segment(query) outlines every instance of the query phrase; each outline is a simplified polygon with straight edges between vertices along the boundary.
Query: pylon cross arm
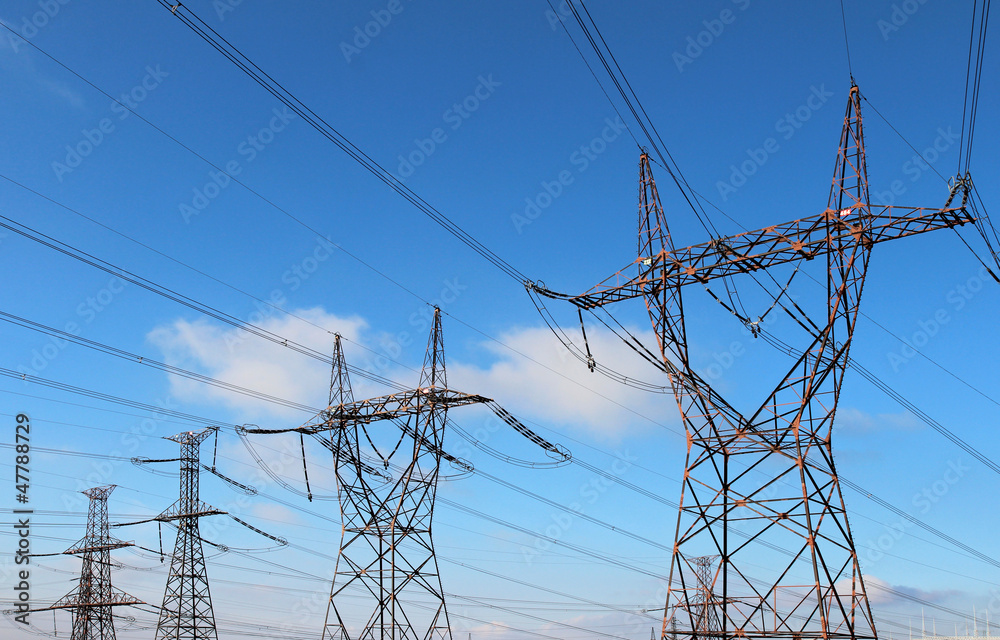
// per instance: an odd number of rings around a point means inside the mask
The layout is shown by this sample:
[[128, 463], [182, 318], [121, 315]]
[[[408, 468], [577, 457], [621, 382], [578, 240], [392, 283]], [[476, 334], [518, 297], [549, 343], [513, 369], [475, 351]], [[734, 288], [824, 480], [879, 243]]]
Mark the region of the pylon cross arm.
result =
[[170, 507], [159, 515], [152, 519], [153, 521], [168, 522], [175, 520], [186, 518], [195, 518], [214, 515], [225, 515], [227, 512], [219, 510], [204, 502], [198, 501], [191, 510], [186, 510], [180, 502], [176, 502]]
[[112, 587], [114, 598], [104, 601], [80, 601], [79, 596], [78, 589], [76, 589], [48, 607], [37, 609], [32, 609], [31, 612], [37, 612], [61, 609], [75, 609], [126, 606], [145, 604], [145, 602], [119, 589]]
[[270, 434], [296, 431], [308, 434], [336, 429], [346, 424], [365, 424], [381, 420], [394, 419], [421, 414], [436, 405], [441, 408], [449, 408], [491, 402], [490, 398], [448, 389], [432, 387], [414, 389], [370, 399], [338, 405], [332, 405], [304, 424], [298, 427], [285, 429], [246, 429], [246, 433], [255, 434]]
[[759, 270], [804, 259], [810, 260], [831, 250], [837, 241], [850, 242], [861, 240], [872, 244], [973, 222], [975, 218], [964, 208], [877, 207], [866, 209], [857, 206], [840, 211], [828, 210], [817, 215], [687, 247], [679, 250], [662, 252], [657, 255], [640, 256], [626, 269], [639, 268], [639, 275], [628, 279], [623, 269], [582, 295], [572, 296], [558, 293], [533, 285], [534, 289], [547, 297], [568, 300], [580, 308], [589, 309], [654, 293], [667, 284], [681, 286]]

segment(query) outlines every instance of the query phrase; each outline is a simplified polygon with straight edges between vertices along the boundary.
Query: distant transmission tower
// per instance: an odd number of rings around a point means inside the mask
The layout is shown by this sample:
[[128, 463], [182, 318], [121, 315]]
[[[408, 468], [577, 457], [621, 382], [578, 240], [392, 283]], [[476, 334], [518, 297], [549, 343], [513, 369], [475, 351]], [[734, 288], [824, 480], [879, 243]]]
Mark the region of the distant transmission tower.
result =
[[180, 495], [178, 501], [154, 519], [163, 523], [176, 522], [177, 536], [155, 636], [156, 640], [217, 640], [217, 633], [198, 521], [201, 517], [226, 513], [201, 501], [199, 497], [200, 461], [200, 443], [217, 432], [217, 427], [211, 427], [197, 433], [185, 432], [166, 438], [181, 445], [180, 458], [164, 460], [141, 460], [140, 463], [180, 461]]
[[713, 563], [718, 556], [702, 556], [692, 559], [690, 563], [695, 567], [698, 586], [698, 591], [692, 602], [694, 609], [691, 616], [694, 621], [694, 633], [700, 637], [708, 637], [717, 636], [721, 628], [719, 613], [720, 608], [714, 593], [715, 576], [712, 570]]
[[131, 546], [130, 542], [123, 542], [112, 537], [109, 532], [107, 502], [109, 494], [115, 489], [115, 485], [107, 485], [82, 491], [89, 499], [86, 536], [63, 553], [67, 554], [80, 555], [83, 562], [78, 587], [46, 609], [70, 609], [73, 613], [71, 640], [115, 640], [115, 630], [112, 608], [118, 606], [145, 604], [140, 600], [112, 586], [110, 550]]
[[[644, 299], [660, 349], [658, 367], [666, 371], [685, 424], [688, 447], [662, 634], [671, 640], [709, 636], [718, 638], [875, 639], [876, 633], [833, 459], [830, 434], [846, 369], [871, 250], [876, 243], [974, 222], [964, 205], [949, 209], [956, 187], [942, 209], [877, 206], [870, 204], [859, 90], [851, 86], [832, 186], [826, 210], [817, 215], [681, 249], [674, 248], [645, 153], [640, 158], [640, 221], [638, 255], [629, 273], [619, 272], [581, 296], [566, 296], [532, 284], [532, 291], [551, 298], [567, 300], [583, 312], [628, 299]], [[772, 337], [754, 321], [712, 294], [728, 311], [796, 361], [765, 400], [748, 415], [740, 412], [694, 370], [690, 359], [682, 290], [689, 285], [705, 289], [712, 280], [766, 272], [771, 267], [819, 258], [827, 264], [827, 278], [822, 317], [811, 319], [796, 301], [782, 299], [789, 285], [773, 298], [810, 336], [802, 351]], [[705, 621], [706, 566], [690, 560], [711, 554], [720, 557], [711, 609], [718, 618], [718, 630], [712, 617]], [[764, 546], [773, 557], [772, 573], [760, 577], [757, 563]], [[584, 350], [570, 343], [580, 359]]]
[[[562, 461], [569, 461], [569, 453], [537, 436], [491, 399], [449, 389], [447, 384], [440, 309], [436, 309], [418, 388], [372, 399], [354, 401], [339, 334], [335, 340], [329, 407], [309, 422], [295, 429], [247, 429], [244, 433], [272, 433], [297, 432], [302, 436], [329, 432], [331, 438], [324, 444], [334, 452], [343, 529], [336, 569], [321, 640], [351, 640], [342, 597], [363, 598], [366, 620], [354, 637], [358, 640], [451, 640], [452, 634], [432, 538], [432, 523], [436, 491], [442, 458], [469, 472], [471, 465], [446, 453], [442, 448], [448, 408], [483, 403], [514, 429]], [[367, 432], [368, 424], [383, 420], [393, 421], [413, 445], [403, 447], [403, 438], [387, 456], [378, 451]], [[399, 451], [409, 453], [393, 478], [387, 474], [393, 454]]]

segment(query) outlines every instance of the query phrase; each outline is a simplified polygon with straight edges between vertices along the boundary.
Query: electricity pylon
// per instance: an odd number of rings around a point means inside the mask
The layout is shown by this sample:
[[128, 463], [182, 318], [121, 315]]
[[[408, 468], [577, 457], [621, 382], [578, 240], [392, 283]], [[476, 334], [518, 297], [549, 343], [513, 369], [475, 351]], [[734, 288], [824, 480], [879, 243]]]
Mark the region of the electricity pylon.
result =
[[[321, 640], [351, 640], [346, 619], [350, 617], [341, 600], [342, 595], [364, 599], [363, 610], [367, 618], [355, 636], [356, 640], [451, 640], [452, 633], [433, 544], [432, 525], [435, 498], [442, 458], [469, 472], [473, 467], [442, 450], [448, 408], [484, 403], [514, 429], [550, 453], [568, 461], [569, 453], [537, 436], [489, 398], [448, 389], [440, 311], [436, 309], [418, 388], [368, 400], [354, 400], [339, 334], [335, 339], [329, 406], [308, 423], [293, 429], [245, 429], [245, 433], [269, 434], [297, 431], [301, 436], [330, 432], [326, 446], [333, 451], [343, 527], [338, 559]], [[381, 454], [365, 431], [371, 422], [392, 420], [403, 432], [391, 454]], [[387, 474], [393, 453], [410, 451], [392, 477]], [[407, 436], [413, 448], [402, 445]]]
[[698, 592], [693, 600], [694, 610], [692, 617], [695, 621], [693, 628], [696, 635], [703, 637], [716, 636], [721, 629], [718, 607], [714, 591], [714, 580], [715, 576], [712, 570], [712, 565], [717, 556], [703, 556], [692, 559], [692, 563], [696, 568], [696, 576], [698, 584]]
[[201, 501], [199, 497], [200, 461], [200, 443], [218, 430], [216, 426], [197, 433], [185, 432], [166, 438], [181, 445], [181, 454], [178, 459], [162, 460], [142, 460], [141, 462], [180, 461], [180, 498], [154, 520], [165, 523], [176, 522], [177, 536], [155, 636], [155, 640], [217, 640], [217, 633], [198, 521], [201, 517], [226, 513]]
[[123, 542], [111, 536], [109, 530], [107, 498], [117, 485], [106, 485], [82, 491], [89, 499], [86, 536], [63, 553], [80, 555], [83, 562], [78, 587], [46, 609], [71, 609], [73, 613], [71, 640], [116, 640], [112, 609], [117, 606], [144, 604], [142, 601], [112, 586], [110, 552], [115, 549], [131, 546], [131, 542]]
[[[963, 206], [949, 209], [954, 190], [943, 209], [874, 206], [870, 203], [858, 87], [852, 85], [828, 205], [817, 215], [681, 249], [673, 245], [645, 152], [640, 158], [640, 223], [638, 256], [632, 266], [639, 274], [617, 273], [581, 296], [567, 296], [532, 284], [538, 294], [569, 301], [583, 311], [634, 298], [644, 299], [666, 370], [685, 425], [688, 448], [662, 634], [671, 640], [700, 637], [875, 639], [875, 629], [833, 459], [830, 436], [852, 340], [871, 249], [881, 242], [975, 221]], [[801, 352], [788, 350], [797, 360], [750, 416], [739, 412], [691, 367], [682, 292], [686, 285], [705, 286], [714, 279], [764, 271], [781, 264], [823, 258], [828, 268], [824, 318], [814, 323], [797, 304], [793, 307], [812, 339]], [[710, 580], [717, 590], [713, 601], [720, 628], [704, 631], [704, 567], [691, 560], [711, 554], [721, 559]], [[775, 552], [772, 576], [752, 576], [760, 548], [749, 542], [761, 543]]]

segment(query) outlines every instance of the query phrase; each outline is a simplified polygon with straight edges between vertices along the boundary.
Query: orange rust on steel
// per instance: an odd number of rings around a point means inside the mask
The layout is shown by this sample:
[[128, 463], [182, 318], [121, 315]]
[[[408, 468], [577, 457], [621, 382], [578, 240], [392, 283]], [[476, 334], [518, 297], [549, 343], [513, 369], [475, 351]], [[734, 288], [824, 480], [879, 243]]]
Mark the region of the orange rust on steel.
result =
[[270, 434], [286, 432], [317, 433], [337, 428], [344, 421], [366, 424], [380, 420], [418, 415], [426, 411], [433, 405], [446, 408], [491, 402], [491, 399], [480, 395], [469, 394], [448, 389], [432, 388], [428, 389], [415, 389], [341, 405], [331, 405], [311, 420], [298, 427], [287, 429], [247, 429], [247, 433], [256, 434]]
[[[804, 258], [808, 260], [823, 254], [830, 239], [852, 239], [862, 232], [860, 227], [839, 219], [839, 211], [829, 210], [814, 216], [739, 234], [720, 240], [714, 240], [673, 251], [664, 251], [655, 256], [640, 256], [627, 269], [633, 268], [637, 264], [646, 266], [642, 274], [621, 284], [613, 284], [625, 280], [624, 269], [582, 295], [566, 296], [539, 289], [541, 294], [566, 299], [585, 310], [620, 301], [643, 296], [662, 287], [665, 281], [674, 281], [681, 286], [696, 283], [704, 283], [714, 279], [767, 268]], [[872, 244], [966, 224], [976, 219], [963, 208], [934, 209], [930, 208], [885, 206], [871, 209], [871, 229], [868, 235]], [[827, 224], [833, 224], [834, 230], [828, 238]]]

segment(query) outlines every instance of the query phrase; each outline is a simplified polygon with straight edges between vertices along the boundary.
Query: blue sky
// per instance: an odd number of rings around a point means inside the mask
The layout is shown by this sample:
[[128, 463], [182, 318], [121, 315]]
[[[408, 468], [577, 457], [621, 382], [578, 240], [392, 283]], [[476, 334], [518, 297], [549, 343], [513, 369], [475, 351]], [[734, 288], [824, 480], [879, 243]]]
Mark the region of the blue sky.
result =
[[[685, 441], [673, 398], [631, 390], [592, 373], [560, 349], [522, 288], [399, 197], [215, 52], [154, 1], [99, 6], [55, 0], [5, 3], [0, 20], [74, 73], [4, 30], [0, 35], [2, 215], [212, 307], [323, 352], [332, 350], [332, 331], [344, 334], [350, 364], [414, 386], [427, 338], [429, 302], [442, 305], [451, 387], [494, 397], [543, 435], [591, 465], [674, 502], [679, 498]], [[545, 0], [488, 4], [402, 0], [385, 21], [386, 0], [332, 5], [197, 0], [188, 7], [415, 192], [524, 273], [556, 290], [579, 293], [634, 260], [638, 147], [593, 78]], [[811, 215], [825, 208], [850, 81], [839, 2], [769, 4], [724, 0], [671, 6], [641, 0], [587, 5], [691, 187], [748, 229]], [[903, 396], [987, 455], [996, 457], [997, 353], [991, 335], [1000, 297], [974, 257], [951, 231], [879, 245], [873, 254], [852, 356]], [[329, 372], [322, 363], [252, 337], [7, 231], [0, 239], [4, 284], [0, 311], [310, 406], [324, 404]], [[932, 0], [893, 3], [845, 1], [853, 74], [861, 89], [872, 198], [903, 205], [941, 207], [948, 188], [877, 114], [876, 109], [947, 178], [956, 173], [971, 7]], [[628, 616], [483, 574], [460, 563], [625, 610], [656, 609], [657, 579], [594, 559], [441, 504], [434, 531], [445, 591], [480, 600], [449, 599], [456, 632], [516, 636], [487, 621], [567, 639], [584, 632], [522, 614], [629, 638], [645, 638], [657, 615]], [[12, 442], [14, 414], [26, 412], [34, 422], [31, 506], [41, 512], [32, 543], [38, 552], [58, 552], [83, 535], [83, 481], [119, 484], [109, 503], [113, 520], [145, 519], [175, 500], [177, 478], [151, 475], [126, 461], [48, 453], [43, 450], [171, 458], [177, 446], [160, 438], [194, 427], [184, 422], [4, 377], [0, 391]], [[835, 432], [835, 455], [843, 476], [972, 547], [992, 555], [997, 477], [859, 376], [848, 373]], [[311, 415], [252, 401], [5, 323], [0, 324], [0, 367], [230, 424], [295, 427]], [[942, 606], [1000, 616], [1000, 573], [849, 490], [845, 495], [865, 574], [875, 581]], [[208, 561], [217, 614], [229, 637], [239, 620], [319, 633], [332, 562], [294, 548], [249, 556], [224, 554]], [[445, 443], [486, 472], [564, 505], [582, 501], [585, 514], [670, 548], [676, 515], [672, 508], [578, 466], [528, 470], [498, 462], [449, 432]], [[669, 569], [668, 551], [607, 530], [476, 475], [441, 484], [440, 496], [511, 523], [661, 573]], [[784, 361], [704, 294], [693, 290], [686, 299], [694, 360], [740, 408], [768, 393]], [[311, 503], [264, 480], [263, 496], [244, 502], [219, 480], [203, 478], [203, 499], [277, 535], [335, 557], [340, 533], [335, 502]], [[996, 47], [988, 47], [971, 170], [987, 208], [1000, 197], [989, 177], [1000, 170]], [[118, 553], [128, 568], [115, 572], [116, 585], [158, 605], [166, 575], [157, 558]], [[676, 244], [684, 246], [709, 239], [659, 166], [653, 167]], [[504, 453], [541, 461], [545, 456], [511, 431], [490, 431], [486, 412], [469, 408], [450, 417]], [[666, 383], [596, 326], [588, 332], [597, 359], [644, 380]], [[55, 558], [35, 570], [32, 597], [50, 602], [69, 590], [76, 560]], [[884, 633], [903, 634], [920, 606], [873, 590], [873, 607]], [[231, 429], [219, 435], [219, 469], [247, 483], [260, 474]], [[624, 325], [651, 340], [646, 312], [637, 301], [614, 310]], [[233, 547], [266, 547], [269, 541], [229, 526], [216, 539]], [[333, 492], [329, 462], [311, 450], [315, 485]], [[120, 534], [146, 547], [157, 547], [156, 531], [147, 524]], [[927, 608], [940, 634], [966, 622]], [[745, 182], [732, 179], [735, 169], [770, 149]], [[265, 575], [264, 560], [314, 575]], [[800, 277], [792, 293], [815, 300], [821, 289]], [[80, 77], [131, 106], [161, 132], [109, 100]], [[259, 195], [219, 176], [200, 156], [230, 171]], [[356, 397], [384, 394], [386, 389], [355, 379]], [[779, 335], [802, 340], [787, 317], [771, 327]], [[720, 232], [737, 233], [737, 224], [709, 209]], [[744, 288], [749, 307], [762, 314], [767, 301]], [[271, 457], [290, 443], [276, 438], [261, 451]], [[286, 476], [299, 487], [299, 467], [290, 463]], [[246, 294], [276, 302], [284, 311], [258, 304]], [[38, 627], [51, 633], [51, 619], [35, 615]], [[120, 638], [152, 633], [119, 627]], [[920, 346], [915, 356], [894, 335]], [[962, 235], [985, 256], [970, 229]]]

